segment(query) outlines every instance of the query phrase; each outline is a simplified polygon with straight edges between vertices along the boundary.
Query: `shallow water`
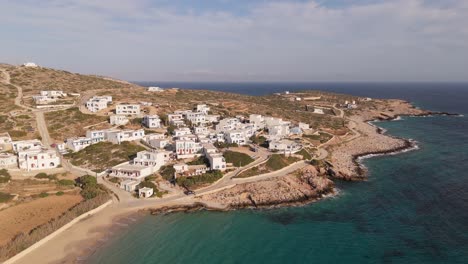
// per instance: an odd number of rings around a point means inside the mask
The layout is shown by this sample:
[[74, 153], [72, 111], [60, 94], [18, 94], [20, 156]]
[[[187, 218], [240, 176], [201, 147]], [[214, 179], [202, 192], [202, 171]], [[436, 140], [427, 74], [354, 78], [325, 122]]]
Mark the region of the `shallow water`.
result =
[[[468, 263], [468, 119], [464, 117], [430, 117], [426, 118], [404, 118], [398, 121], [377, 123], [391, 134], [416, 140], [421, 149], [393, 156], [375, 157], [364, 161], [370, 172], [368, 181], [355, 183], [337, 182], [341, 195], [306, 206], [268, 210], [245, 210], [230, 212], [213, 212], [179, 213], [162, 216], [146, 216], [117, 235], [106, 245], [89, 259], [90, 263], [316, 263]], [[468, 89], [459, 89], [456, 97], [442, 86], [437, 90], [432, 90], [438, 97], [430, 97], [423, 91], [396, 92], [392, 96], [415, 101], [418, 105], [435, 110], [468, 113]]]

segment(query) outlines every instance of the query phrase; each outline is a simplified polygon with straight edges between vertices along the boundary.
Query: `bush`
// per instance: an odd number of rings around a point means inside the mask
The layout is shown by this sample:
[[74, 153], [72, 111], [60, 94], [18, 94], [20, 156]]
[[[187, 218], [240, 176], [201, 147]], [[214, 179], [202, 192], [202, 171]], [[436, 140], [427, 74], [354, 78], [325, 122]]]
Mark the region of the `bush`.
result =
[[250, 157], [250, 156], [244, 153], [237, 152], [231, 151], [225, 151], [223, 155], [227, 163], [232, 163], [235, 167], [245, 166], [249, 164], [255, 160]]
[[7, 193], [1, 192], [0, 192], [0, 203], [5, 203], [11, 200], [11, 199], [15, 196]]
[[39, 196], [40, 198], [44, 198], [49, 196], [49, 194], [45, 192], [43, 192], [39, 194]]
[[88, 200], [92, 199], [105, 192], [105, 191], [101, 185], [97, 184], [97, 180], [95, 177], [88, 175], [84, 175], [86, 176], [79, 177], [76, 181], [78, 186], [79, 186], [83, 189], [80, 193], [84, 199]]
[[56, 193], [56, 196], [60, 196], [64, 195], [64, 192], [62, 191], [60, 191]]
[[312, 159], [312, 157], [308, 151], [304, 149], [302, 149], [302, 150], [294, 154], [302, 155], [303, 157], [303, 159], [308, 160]]
[[62, 179], [58, 181], [58, 184], [62, 186], [72, 186], [76, 183], [72, 180], [64, 179]]
[[7, 170], [5, 169], [1, 169], [0, 172], [0, 183], [7, 183], [11, 180], [11, 176]]
[[187, 165], [208, 165], [209, 163], [208, 159], [204, 156], [201, 156], [199, 157], [195, 160], [188, 162], [187, 161]]
[[45, 173], [39, 173], [34, 176], [34, 177], [38, 179], [44, 179], [53, 180], [57, 180], [57, 179], [56, 175], [49, 175]]
[[28, 134], [24, 131], [16, 130], [11, 130], [7, 132], [9, 133], [9, 135], [13, 138], [18, 138], [26, 136]]
[[174, 178], [175, 168], [174, 170], [173, 166], [162, 166], [159, 173], [160, 173], [162, 177], [166, 180], [172, 180]]
[[273, 154], [268, 160], [266, 163], [266, 167], [272, 171], [280, 170], [281, 169], [291, 164], [296, 161], [298, 161], [298, 158], [292, 157], [286, 157], [283, 155], [277, 154]]

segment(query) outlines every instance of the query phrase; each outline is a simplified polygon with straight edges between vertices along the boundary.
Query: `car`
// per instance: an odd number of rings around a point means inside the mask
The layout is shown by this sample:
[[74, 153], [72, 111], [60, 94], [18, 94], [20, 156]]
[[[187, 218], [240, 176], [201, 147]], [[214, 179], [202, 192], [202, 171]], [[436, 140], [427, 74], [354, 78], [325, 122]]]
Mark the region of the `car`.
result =
[[195, 195], [195, 192], [190, 190], [187, 190], [183, 192], [185, 193], [183, 194], [188, 195]]

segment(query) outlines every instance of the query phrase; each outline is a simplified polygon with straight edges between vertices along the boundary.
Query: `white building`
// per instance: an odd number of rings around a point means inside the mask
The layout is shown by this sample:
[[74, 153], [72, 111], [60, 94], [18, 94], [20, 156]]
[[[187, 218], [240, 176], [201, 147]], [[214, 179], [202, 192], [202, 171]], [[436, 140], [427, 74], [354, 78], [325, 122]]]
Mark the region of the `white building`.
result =
[[324, 114], [324, 110], [321, 108], [319, 108], [315, 107], [313, 113], [318, 114]]
[[111, 115], [110, 118], [110, 124], [118, 126], [125, 125], [129, 122], [129, 120], [126, 116], [122, 115]]
[[0, 134], [0, 151], [6, 151], [12, 149], [12, 140], [10, 136], [7, 132]]
[[35, 63], [31, 62], [27, 62], [22, 65], [25, 67], [36, 68], [39, 66]]
[[185, 172], [189, 170], [189, 166], [185, 163], [177, 163], [179, 164], [174, 164], [173, 167], [176, 173], [181, 173]]
[[263, 116], [261, 115], [255, 114], [251, 114], [249, 117], [249, 123], [251, 123], [255, 125], [258, 129], [263, 129], [265, 126], [265, 121]]
[[79, 151], [97, 142], [92, 142], [94, 141], [90, 138], [86, 137], [77, 137], [73, 138], [70, 138], [66, 140], [66, 146], [70, 149], [75, 152]]
[[133, 161], [129, 164], [141, 166], [151, 167], [153, 172], [159, 170], [161, 166], [165, 165], [166, 163], [169, 159], [170, 153], [165, 151], [142, 151], [137, 153], [137, 157], [135, 157]]
[[167, 117], [170, 124], [176, 126], [181, 126], [185, 125], [184, 118], [182, 114], [168, 114]]
[[289, 154], [294, 153], [301, 150], [302, 149], [302, 145], [296, 142], [289, 140], [280, 140], [278, 141], [271, 141], [269, 144], [269, 150], [283, 152], [281, 153]]
[[163, 149], [167, 146], [169, 145], [169, 140], [164, 138], [160, 139], [147, 139], [147, 142], [152, 148]]
[[68, 95], [62, 91], [54, 90], [42, 90], [44, 91], [40, 91], [40, 95], [43, 96], [45, 96], [51, 98], [58, 98], [65, 97]]
[[52, 103], [57, 101], [57, 99], [53, 98], [51, 98], [47, 96], [37, 95], [39, 96], [34, 96], [32, 97], [35, 103], [35, 104], [40, 105]]
[[269, 136], [281, 138], [281, 137], [285, 137], [289, 135], [290, 134], [290, 130], [289, 126], [285, 125], [274, 125], [276, 126], [272, 126], [268, 127], [268, 132]]
[[247, 143], [247, 139], [245, 135], [244, 131], [234, 130], [232, 131], [228, 131], [224, 133], [224, 138], [226, 142], [230, 144], [234, 144], [243, 145]]
[[27, 170], [50, 169], [55, 168], [60, 165], [60, 159], [57, 155], [56, 150], [39, 149], [41, 150], [30, 150], [22, 151], [18, 152], [18, 160], [19, 168]]
[[153, 172], [153, 168], [148, 166], [135, 165], [127, 163], [125, 163], [112, 167], [109, 171], [109, 175], [113, 177], [123, 178], [124, 179], [138, 181], [138, 182], [142, 181], [145, 177], [150, 176]]
[[107, 135], [107, 140], [115, 144], [119, 144], [125, 141], [133, 141], [142, 139], [145, 135], [145, 133], [143, 129], [138, 129], [140, 130], [125, 130], [111, 131], [106, 133]]
[[179, 158], [183, 157], [184, 158], [194, 157], [199, 154], [200, 154], [202, 148], [200, 144], [190, 140], [176, 140], [175, 143], [175, 148], [178, 159]]
[[120, 104], [116, 106], [116, 114], [119, 115], [139, 115], [140, 113], [140, 105], [136, 104]]
[[222, 171], [226, 170], [226, 162], [224, 156], [220, 153], [206, 153], [206, 157], [208, 160], [210, 164], [210, 169], [213, 170], [218, 170]]
[[44, 147], [43, 146], [40, 140], [36, 139], [32, 139], [34, 140], [15, 141], [12, 142], [12, 147], [15, 153], [17, 153], [21, 151], [34, 150], [40, 150]]
[[202, 126], [196, 126], [198, 127], [194, 127], [194, 133], [197, 135], [204, 135], [209, 134], [209, 132], [208, 127]]
[[9, 153], [0, 153], [0, 168], [6, 168], [4, 169], [12, 168], [16, 168], [18, 167], [17, 156]]
[[304, 123], [300, 122], [298, 125], [299, 128], [303, 130], [309, 130], [310, 128], [309, 124]]
[[209, 107], [205, 104], [200, 104], [196, 106], [196, 111], [202, 113], [206, 115], [209, 113], [210, 109], [210, 107]]
[[128, 192], [132, 192], [136, 190], [140, 182], [139, 181], [131, 180], [125, 180], [120, 183], [120, 188]]
[[206, 122], [210, 123], [214, 123], [219, 122], [220, 119], [220, 115], [205, 115], [205, 118]]
[[149, 128], [160, 128], [161, 126], [161, 121], [159, 117], [160, 116], [154, 115], [146, 115], [143, 117], [142, 124], [145, 126]]
[[182, 127], [182, 128], [175, 129], [173, 133], [175, 137], [179, 137], [192, 134], [191, 130], [190, 129], [186, 127]]
[[236, 118], [226, 118], [221, 120], [220, 120], [218, 124], [216, 126], [216, 131], [219, 132], [223, 132], [231, 130], [234, 130], [239, 123], [240, 125], [240, 120]]
[[139, 198], [148, 198], [152, 196], [154, 192], [153, 189], [154, 188], [145, 187], [138, 189], [139, 194]]
[[148, 87], [148, 88], [147, 90], [151, 92], [160, 92], [164, 91], [164, 89], [159, 87]]
[[116, 130], [91, 130], [86, 132], [86, 137], [91, 139], [93, 143], [96, 143], [104, 141], [107, 139], [107, 133], [111, 131], [118, 131]]
[[107, 105], [112, 102], [112, 96], [94, 96], [86, 102], [86, 106], [89, 111], [93, 112], [97, 112], [101, 110], [105, 109], [109, 106]]
[[204, 113], [200, 112], [188, 112], [186, 115], [187, 120], [188, 120], [193, 124], [201, 124], [206, 123], [206, 117]]

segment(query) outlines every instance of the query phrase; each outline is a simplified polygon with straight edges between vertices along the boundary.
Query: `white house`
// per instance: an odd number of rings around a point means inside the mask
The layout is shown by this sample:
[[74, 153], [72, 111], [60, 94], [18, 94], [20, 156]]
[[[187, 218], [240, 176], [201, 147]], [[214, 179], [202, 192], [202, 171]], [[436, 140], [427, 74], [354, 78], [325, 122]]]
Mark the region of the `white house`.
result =
[[184, 118], [182, 114], [168, 114], [167, 117], [170, 124], [176, 126], [181, 126], [185, 125]]
[[318, 114], [324, 114], [324, 110], [321, 108], [314, 107], [314, 109], [313, 113]]
[[94, 141], [90, 138], [86, 137], [76, 137], [74, 138], [70, 138], [66, 140], [66, 146], [74, 152], [79, 151], [97, 142], [92, 142]]
[[154, 192], [153, 189], [154, 188], [145, 187], [138, 189], [139, 194], [139, 198], [148, 198], [152, 196]]
[[107, 133], [111, 131], [118, 131], [116, 130], [91, 130], [86, 132], [86, 137], [91, 139], [93, 143], [97, 143], [103, 141], [105, 141], [107, 138]]
[[200, 112], [188, 112], [186, 115], [187, 120], [188, 120], [193, 124], [198, 124], [205, 123], [206, 121], [206, 117], [204, 113]]
[[258, 114], [251, 114], [249, 117], [249, 123], [251, 123], [255, 125], [258, 129], [264, 128], [265, 126], [265, 120], [263, 116]]
[[35, 103], [35, 104], [40, 105], [52, 103], [57, 101], [57, 99], [48, 97], [48, 96], [37, 95], [32, 97]]
[[44, 147], [43, 146], [41, 141], [37, 139], [32, 139], [34, 140], [15, 141], [12, 142], [12, 147], [15, 153], [17, 153], [21, 151], [34, 150], [40, 150]]
[[140, 113], [140, 105], [136, 104], [120, 104], [116, 106], [116, 114], [119, 115], [139, 115]]
[[133, 141], [142, 139], [145, 135], [145, 133], [143, 129], [138, 129], [140, 130], [123, 130], [113, 131], [107, 132], [107, 140], [115, 144], [120, 144], [121, 142], [128, 141]]
[[207, 115], [210, 110], [210, 106], [209, 108], [206, 104], [200, 104], [196, 106], [196, 111], [204, 114]]
[[276, 126], [272, 126], [268, 127], [268, 132], [269, 136], [276, 137], [285, 137], [289, 135], [290, 133], [290, 129], [288, 125], [274, 125]]
[[143, 180], [146, 177], [152, 174], [153, 172], [153, 168], [148, 166], [135, 165], [127, 163], [125, 163], [112, 167], [109, 171], [109, 175], [113, 177], [123, 178], [123, 179], [139, 181]]
[[239, 130], [235, 130], [231, 131], [228, 131], [224, 133], [224, 137], [226, 142], [230, 144], [235, 144], [242, 145], [247, 143], [247, 139], [244, 132]]
[[159, 117], [160, 116], [154, 115], [146, 115], [143, 117], [142, 124], [145, 126], [149, 128], [160, 128], [161, 126], [161, 121]]
[[234, 130], [239, 123], [240, 125], [240, 120], [236, 118], [226, 118], [221, 120], [220, 120], [218, 124], [216, 126], [216, 131], [219, 132], [223, 132], [231, 130]]
[[0, 151], [6, 151], [12, 149], [12, 140], [10, 136], [7, 132], [0, 134]]
[[159, 87], [148, 87], [148, 88], [147, 90], [151, 92], [160, 92], [164, 91], [164, 89]]
[[206, 153], [206, 157], [209, 161], [211, 170], [217, 170], [224, 171], [226, 168], [226, 163], [225, 159], [221, 153]]
[[182, 127], [182, 128], [175, 129], [173, 133], [175, 137], [179, 137], [192, 134], [191, 130], [190, 129], [186, 127]]
[[173, 167], [176, 173], [182, 173], [188, 171], [189, 167], [186, 163], [177, 163], [179, 164], [174, 164]]
[[271, 141], [269, 144], [269, 150], [283, 152], [286, 154], [289, 154], [294, 153], [301, 150], [302, 149], [302, 145], [296, 142], [289, 140], [284, 140], [286, 139], [282, 140], [276, 141]]
[[45, 96], [51, 98], [58, 98], [65, 97], [68, 95], [62, 91], [54, 90], [42, 90], [44, 91], [40, 91], [40, 95], [43, 96]]
[[183, 157], [184, 158], [194, 157], [198, 154], [200, 153], [201, 149], [202, 148], [200, 144], [190, 140], [177, 140], [175, 141], [176, 151], [177, 157], [179, 158]]
[[139, 181], [131, 180], [125, 180], [120, 183], [120, 188], [128, 192], [131, 192], [135, 191], [138, 186], [140, 182]]
[[60, 165], [60, 157], [58, 157], [55, 150], [39, 149], [41, 150], [27, 150], [18, 152], [18, 163], [20, 169], [24, 169], [30, 171], [30, 170], [45, 169], [50, 169], [55, 168]]
[[142, 151], [137, 153], [137, 155], [130, 164], [135, 165], [151, 167], [152, 171], [156, 171], [160, 169], [160, 167], [166, 164], [166, 163], [169, 159], [169, 152], [163, 151]]
[[161, 139], [147, 139], [147, 143], [152, 147], [154, 148], [163, 149], [170, 144], [168, 139], [163, 138]]
[[303, 130], [309, 130], [310, 128], [309, 124], [304, 123], [300, 122], [298, 125], [299, 128]]
[[25, 67], [36, 68], [39, 66], [35, 63], [31, 62], [27, 62], [22, 65]]
[[197, 135], [204, 135], [209, 133], [208, 127], [202, 126], [196, 126], [198, 127], [194, 127], [194, 133]]
[[220, 118], [220, 115], [205, 115], [205, 118], [206, 122], [213, 123], [219, 122]]
[[112, 96], [94, 96], [86, 102], [86, 106], [89, 111], [93, 112], [97, 112], [104, 109], [108, 107], [108, 104], [112, 102]]
[[110, 124], [118, 126], [125, 125], [129, 122], [129, 120], [126, 116], [122, 115], [111, 115], [110, 118]]
[[0, 153], [0, 168], [16, 168], [18, 167], [17, 156], [9, 153]]

